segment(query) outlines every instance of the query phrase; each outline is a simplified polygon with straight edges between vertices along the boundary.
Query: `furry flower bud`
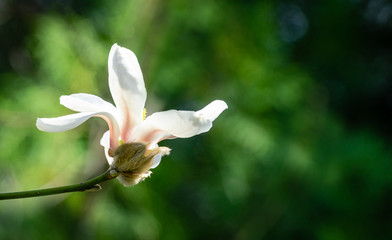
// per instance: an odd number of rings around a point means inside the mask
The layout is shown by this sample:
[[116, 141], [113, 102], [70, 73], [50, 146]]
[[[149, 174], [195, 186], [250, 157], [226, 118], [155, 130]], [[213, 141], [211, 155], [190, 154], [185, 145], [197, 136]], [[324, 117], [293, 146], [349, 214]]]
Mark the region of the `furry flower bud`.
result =
[[125, 143], [116, 148], [114, 152], [114, 160], [112, 166], [119, 174], [118, 178], [121, 183], [125, 186], [130, 186], [135, 185], [151, 175], [152, 171], [149, 171], [153, 163], [153, 158], [158, 154], [163, 155], [167, 155], [170, 153], [170, 149], [166, 147], [157, 147], [152, 149], [148, 149], [146, 144], [142, 143]]

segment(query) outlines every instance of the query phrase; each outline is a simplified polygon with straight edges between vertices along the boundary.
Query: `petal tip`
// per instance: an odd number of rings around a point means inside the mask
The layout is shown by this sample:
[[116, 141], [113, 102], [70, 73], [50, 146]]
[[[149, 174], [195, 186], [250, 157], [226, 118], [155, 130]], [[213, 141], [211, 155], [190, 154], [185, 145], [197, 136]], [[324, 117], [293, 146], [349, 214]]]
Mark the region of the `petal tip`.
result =
[[59, 101], [60, 99], [60, 104], [64, 106], [66, 100], [68, 96], [64, 95], [62, 95], [61, 97], [60, 95]]
[[45, 119], [41, 118], [37, 118], [36, 122], [36, 126], [38, 130], [46, 132], [53, 132], [49, 130], [51, 129], [48, 129], [46, 122], [45, 124]]
[[40, 127], [41, 123], [41, 119], [39, 118], [37, 118], [36, 123], [36, 127], [40, 130], [41, 130]]
[[215, 100], [213, 101], [201, 110], [197, 112], [203, 114], [205, 118], [211, 121], [214, 121], [222, 112], [228, 108], [228, 105], [222, 100]]
[[217, 100], [213, 101], [214, 105], [215, 103], [217, 107], [223, 110], [228, 109], [228, 106], [226, 102], [222, 100]]

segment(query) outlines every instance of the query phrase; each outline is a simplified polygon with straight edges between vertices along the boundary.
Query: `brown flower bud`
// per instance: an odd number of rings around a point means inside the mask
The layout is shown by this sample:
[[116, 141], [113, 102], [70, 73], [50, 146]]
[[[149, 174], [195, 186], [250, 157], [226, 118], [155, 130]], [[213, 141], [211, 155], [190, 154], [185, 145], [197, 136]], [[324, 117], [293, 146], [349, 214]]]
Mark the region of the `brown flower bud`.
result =
[[127, 186], [131, 186], [136, 184], [142, 181], [151, 175], [151, 171], [149, 171], [153, 163], [153, 158], [158, 154], [165, 155], [169, 155], [170, 149], [166, 147], [157, 147], [153, 149], [147, 149], [147, 145], [143, 143], [124, 143], [115, 149], [114, 154], [113, 168], [119, 172], [119, 180], [123, 185]]

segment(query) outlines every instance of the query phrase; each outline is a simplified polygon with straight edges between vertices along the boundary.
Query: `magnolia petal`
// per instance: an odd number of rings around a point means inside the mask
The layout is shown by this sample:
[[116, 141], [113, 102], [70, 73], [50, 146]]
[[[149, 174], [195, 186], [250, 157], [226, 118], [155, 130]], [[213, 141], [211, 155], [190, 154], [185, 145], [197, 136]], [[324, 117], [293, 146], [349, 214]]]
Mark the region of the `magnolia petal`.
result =
[[37, 120], [36, 125], [39, 130], [49, 132], [60, 132], [69, 130], [74, 128], [78, 126], [96, 114], [95, 112], [91, 113], [80, 113], [72, 114], [55, 118], [37, 118]]
[[100, 141], [101, 146], [106, 147], [108, 147], [109, 149], [110, 145], [110, 131], [106, 131], [103, 135]]
[[113, 131], [112, 136], [113, 134], [113, 139], [111, 140], [112, 144], [112, 148], [117, 148], [119, 135], [120, 135], [118, 123], [118, 110], [110, 103], [104, 100], [97, 96], [91, 94], [81, 93], [77, 93], [79, 94], [74, 94], [66, 96], [65, 95], [60, 97], [60, 103], [66, 107], [72, 110], [82, 112], [106, 112], [101, 117], [107, 121], [109, 128]]
[[112, 164], [114, 160], [113, 158], [109, 156], [110, 142], [110, 131], [106, 131], [103, 135], [100, 141], [100, 143], [104, 148], [104, 152], [107, 160], [110, 166]]
[[97, 96], [91, 94], [81, 93], [77, 93], [79, 94], [65, 95], [61, 96], [60, 99], [60, 104], [72, 110], [80, 112], [98, 112], [103, 111], [108, 112], [115, 116], [116, 114], [117, 116], [117, 109], [110, 103], [104, 100]]
[[[153, 163], [151, 167], [150, 168], [152, 169], [157, 167], [161, 161], [162, 155], [160, 154], [158, 154], [154, 156], [153, 159]], [[159, 147], [158, 144], [150, 144], [148, 147], [148, 149], [153, 149]]]
[[158, 154], [159, 155], [154, 156], [153, 161], [153, 165], [152, 163], [151, 169], [155, 168], [160, 164], [162, 157], [162, 156]]
[[187, 138], [209, 131], [212, 126], [212, 121], [216, 119], [227, 107], [226, 103], [220, 100], [216, 100], [207, 105], [206, 107], [201, 110], [196, 112], [192, 111], [182, 111], [172, 110], [155, 113], [148, 117], [135, 129], [133, 141], [137, 141], [146, 142], [154, 144], [165, 139], [172, 138]]
[[224, 110], [228, 108], [227, 104], [224, 101], [220, 100], [215, 100], [202, 109], [198, 111], [198, 114], [202, 115], [205, 119], [207, 119], [211, 121], [214, 121]]
[[109, 156], [109, 149], [111, 148], [105, 147], [104, 150], [105, 156], [107, 160], [109, 165], [111, 165], [113, 163], [114, 159], [113, 158]]
[[92, 117], [100, 117], [104, 119], [107, 123], [109, 127], [110, 133], [110, 148], [115, 149], [118, 145], [119, 133], [120, 135], [118, 124], [115, 118], [110, 113], [106, 112], [83, 112], [81, 113], [72, 114], [55, 118], [37, 118], [36, 126], [39, 130], [49, 132], [60, 132], [69, 130], [74, 128], [80, 125], [87, 120]]
[[134, 53], [127, 49], [114, 44], [110, 50], [108, 63], [109, 77], [109, 86], [114, 101], [121, 114], [120, 119], [121, 136], [124, 141], [127, 141], [133, 128], [143, 120], [143, 111], [147, 95], [142, 73], [137, 59]]

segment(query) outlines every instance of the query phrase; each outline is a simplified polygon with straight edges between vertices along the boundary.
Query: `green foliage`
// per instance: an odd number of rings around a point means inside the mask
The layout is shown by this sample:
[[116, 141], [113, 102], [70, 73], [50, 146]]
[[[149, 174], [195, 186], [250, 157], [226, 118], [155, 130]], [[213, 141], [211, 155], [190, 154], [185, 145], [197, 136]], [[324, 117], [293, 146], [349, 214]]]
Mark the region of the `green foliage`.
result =
[[[117, 43], [134, 51], [139, 59], [148, 90], [147, 113], [165, 109], [199, 109], [214, 99], [224, 99], [230, 107], [216, 121], [210, 132], [193, 138], [164, 141], [161, 145], [173, 148], [171, 155], [163, 159], [150, 178], [132, 188], [125, 188], [115, 181], [102, 184], [103, 190], [96, 193], [77, 193], [33, 199], [0, 202], [0, 239], [321, 239], [391, 239], [391, 151], [385, 134], [366, 124], [353, 128], [337, 106], [335, 96], [343, 103], [351, 94], [338, 91], [330, 71], [336, 65], [342, 69], [337, 76], [362, 76], [361, 87], [371, 80], [370, 73], [354, 66], [345, 67], [347, 61], [355, 58], [359, 45], [352, 45], [341, 39], [352, 39], [358, 30], [358, 18], [350, 18], [359, 3], [345, 4], [336, 15], [329, 15], [341, 4], [337, 1], [325, 2], [314, 8], [303, 7], [312, 28], [301, 40], [288, 43], [281, 38], [282, 22], [280, 16], [282, 9], [297, 9], [282, 1], [205, 1], [197, 2], [148, 0], [144, 1], [86, 1], [85, 5], [71, 2], [68, 7], [52, 6], [35, 16], [21, 45], [31, 57], [31, 70], [19, 71], [18, 62], [8, 65], [1, 61], [0, 85], [0, 191], [25, 190], [80, 182], [106, 170], [107, 165], [99, 140], [107, 127], [103, 120], [93, 119], [73, 130], [62, 133], [43, 133], [35, 128], [35, 118], [60, 116], [71, 112], [58, 104], [60, 95], [82, 92], [93, 93], [111, 102], [107, 81], [107, 59], [111, 44]], [[0, 28], [8, 28], [6, 21]], [[379, 91], [374, 83], [372, 90]], [[365, 63], [358, 60], [358, 67]]]

